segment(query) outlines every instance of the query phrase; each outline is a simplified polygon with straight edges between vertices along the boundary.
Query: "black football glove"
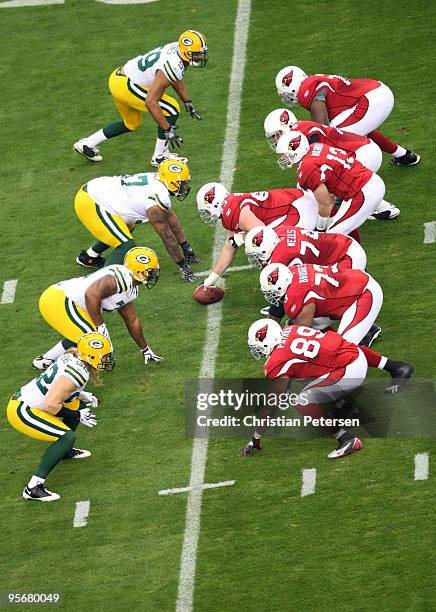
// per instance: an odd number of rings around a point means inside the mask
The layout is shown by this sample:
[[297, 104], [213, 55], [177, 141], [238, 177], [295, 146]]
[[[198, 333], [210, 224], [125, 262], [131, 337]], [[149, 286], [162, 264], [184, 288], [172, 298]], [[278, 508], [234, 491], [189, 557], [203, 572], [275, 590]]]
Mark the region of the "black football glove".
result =
[[191, 282], [195, 282], [198, 278], [192, 270], [188, 263], [187, 264], [186, 260], [182, 260], [181, 262], [178, 262], [179, 268], [180, 266], [180, 271], [182, 278], [185, 283]]
[[190, 112], [191, 118], [199, 120], [202, 120], [202, 118], [197, 112], [191, 100], [186, 100], [184, 103], [185, 108], [186, 112]]
[[176, 146], [180, 147], [183, 142], [183, 141], [181, 137], [177, 136], [176, 131], [178, 129], [177, 126], [170, 126], [170, 128], [166, 130], [164, 130], [165, 138], [165, 142], [167, 146], [171, 146], [173, 150]]
[[188, 241], [183, 242], [185, 243], [180, 244], [181, 249], [182, 248], [185, 259], [188, 264], [195, 264], [200, 262], [200, 261], [199, 257], [195, 254], [191, 246]]

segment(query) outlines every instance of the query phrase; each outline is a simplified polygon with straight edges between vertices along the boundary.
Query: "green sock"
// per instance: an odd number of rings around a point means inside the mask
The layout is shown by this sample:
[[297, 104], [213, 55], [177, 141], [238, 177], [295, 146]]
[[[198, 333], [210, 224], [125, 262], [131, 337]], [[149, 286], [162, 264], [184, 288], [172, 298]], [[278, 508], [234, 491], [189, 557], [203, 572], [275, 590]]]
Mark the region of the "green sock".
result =
[[41, 478], [45, 478], [62, 459], [68, 450], [72, 448], [74, 444], [76, 436], [74, 431], [68, 430], [65, 434], [47, 448], [41, 460], [41, 462], [37, 470], [34, 475]]
[[[175, 125], [179, 116], [179, 115], [173, 115], [165, 117], [170, 125]], [[165, 135], [164, 130], [160, 127], [158, 127], [158, 138], [161, 139], [165, 139]]]
[[112, 122], [103, 128], [103, 133], [107, 139], [132, 131], [128, 128], [127, 128], [122, 120], [118, 120], [113, 122]]
[[92, 247], [93, 250], [101, 255], [103, 252], [109, 248], [109, 245], [106, 244], [100, 241], [97, 241]]
[[135, 240], [128, 240], [127, 242], [123, 243], [116, 248], [112, 250], [112, 251], [105, 261], [105, 266], [116, 264], [123, 264], [125, 255], [127, 251], [136, 246]]
[[69, 350], [68, 349], [76, 346], [76, 343], [73, 342], [68, 340], [69, 339], [64, 338], [62, 341], [62, 345], [65, 350]]

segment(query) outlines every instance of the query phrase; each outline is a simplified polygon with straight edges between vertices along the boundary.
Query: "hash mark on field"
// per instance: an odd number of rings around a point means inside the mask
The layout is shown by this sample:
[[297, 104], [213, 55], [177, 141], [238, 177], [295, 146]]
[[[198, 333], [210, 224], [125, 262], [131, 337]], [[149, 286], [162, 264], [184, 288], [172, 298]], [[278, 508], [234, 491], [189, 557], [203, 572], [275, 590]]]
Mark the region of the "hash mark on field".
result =
[[63, 4], [65, 0], [9, 0], [0, 4], [0, 8], [9, 8], [24, 7], [41, 6], [59, 4]]
[[316, 468], [311, 468], [309, 469], [302, 469], [302, 476], [301, 497], [302, 497], [314, 494], [315, 493], [316, 479]]
[[436, 241], [436, 221], [431, 221], [433, 222], [428, 222], [424, 223], [424, 244], [428, 244], [435, 243]]
[[76, 503], [75, 513], [73, 521], [73, 527], [78, 528], [87, 526], [90, 507], [90, 501], [89, 500], [85, 501], [81, 501], [77, 502]]
[[[232, 272], [236, 272], [245, 270], [250, 269], [254, 269], [253, 266], [249, 265], [242, 265], [240, 266], [229, 267], [225, 273]], [[211, 271], [212, 270], [207, 270], [209, 271], [205, 271], [197, 273], [195, 274], [199, 277], [205, 277], [209, 275]]]
[[[228, 481], [223, 481], [216, 483], [205, 483], [196, 488], [201, 488], [202, 490], [207, 489], [212, 489], [235, 485], [236, 480], [230, 480]], [[184, 487], [168, 489], [159, 491], [159, 495], [165, 496], [192, 491], [194, 489], [189, 486], [188, 487]]]
[[14, 303], [16, 290], [17, 285], [18, 281], [17, 279], [10, 280], [4, 281], [2, 295], [1, 300], [1, 304], [9, 304]]
[[414, 458], [415, 462], [415, 468], [414, 479], [415, 481], [420, 480], [427, 480], [429, 476], [429, 452], [423, 453], [417, 453]]

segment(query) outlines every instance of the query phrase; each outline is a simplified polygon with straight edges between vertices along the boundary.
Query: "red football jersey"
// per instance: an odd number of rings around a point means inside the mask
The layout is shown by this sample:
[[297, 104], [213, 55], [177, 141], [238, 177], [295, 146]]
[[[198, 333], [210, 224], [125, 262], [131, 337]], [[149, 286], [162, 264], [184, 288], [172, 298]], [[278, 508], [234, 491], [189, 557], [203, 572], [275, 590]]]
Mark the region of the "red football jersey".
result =
[[315, 317], [322, 317], [327, 316], [333, 319], [340, 319], [345, 311], [363, 292], [368, 282], [369, 277], [364, 271], [351, 269], [335, 272], [329, 267], [307, 264], [288, 266], [293, 276], [292, 281], [285, 295], [284, 306], [286, 314], [291, 318], [295, 318], [301, 311], [305, 305], [314, 303], [316, 306]]
[[328, 126], [312, 121], [298, 121], [292, 125], [292, 129], [299, 131], [305, 135], [309, 140], [311, 136], [317, 135], [320, 143], [326, 144], [327, 146], [338, 147], [350, 152], [355, 152], [361, 147], [370, 144], [370, 139], [364, 136], [343, 131], [338, 128]]
[[[268, 191], [240, 193], [231, 193], [224, 200], [221, 220], [224, 228], [234, 232], [245, 231], [239, 226], [240, 212], [245, 206], [249, 206], [254, 215], [266, 225], [281, 218], [286, 219], [288, 225], [297, 225], [300, 221], [302, 213], [298, 206], [308, 206], [307, 195], [301, 189], [291, 188], [285, 189], [275, 189]], [[311, 206], [315, 206], [315, 202]]]
[[281, 342], [273, 350], [264, 367], [265, 377], [270, 378], [288, 377], [298, 379], [317, 378], [337, 369], [344, 368], [355, 360], [359, 354], [357, 346], [343, 339], [337, 332], [331, 331], [324, 333], [307, 327], [292, 325], [284, 328]]
[[345, 258], [345, 267], [350, 268], [351, 261], [347, 256], [347, 250], [353, 242], [352, 238], [345, 235], [332, 233], [321, 233], [292, 227], [280, 226], [274, 230], [279, 237], [280, 241], [274, 250], [270, 259], [269, 263], [282, 263], [286, 265], [306, 264], [319, 264], [325, 266], [331, 266], [340, 262]]
[[315, 97], [322, 89], [326, 89], [326, 102], [328, 117], [331, 120], [342, 112], [358, 105], [363, 117], [368, 107], [368, 103], [365, 94], [379, 87], [381, 82], [371, 79], [350, 79], [337, 75], [315, 74], [304, 79], [299, 89], [297, 97], [300, 105], [309, 110]]
[[316, 143], [311, 145], [308, 153], [303, 158], [298, 167], [297, 172], [298, 183], [304, 189], [314, 191], [324, 182], [329, 192], [345, 200], [355, 197], [372, 177], [373, 173], [357, 160], [353, 154], [339, 148], [329, 147], [324, 144]]

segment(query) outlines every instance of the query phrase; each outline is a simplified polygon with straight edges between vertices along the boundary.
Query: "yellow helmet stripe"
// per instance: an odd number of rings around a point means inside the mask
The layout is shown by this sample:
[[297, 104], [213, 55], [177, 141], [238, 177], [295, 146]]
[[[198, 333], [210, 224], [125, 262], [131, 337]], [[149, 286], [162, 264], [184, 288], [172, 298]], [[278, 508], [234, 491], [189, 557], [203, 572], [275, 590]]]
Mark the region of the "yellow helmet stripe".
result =
[[200, 32], [193, 30], [189, 30], [189, 32], [191, 32], [195, 34], [199, 37], [202, 47], [208, 46], [206, 44], [206, 42], [203, 36]]

